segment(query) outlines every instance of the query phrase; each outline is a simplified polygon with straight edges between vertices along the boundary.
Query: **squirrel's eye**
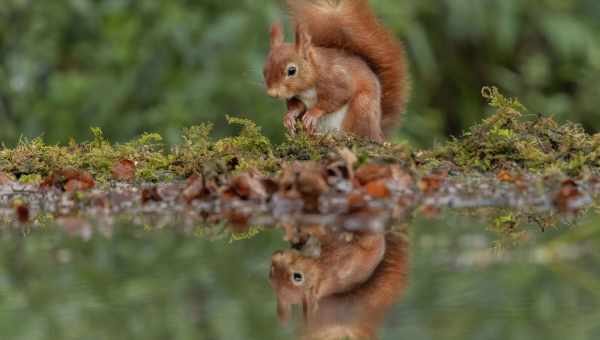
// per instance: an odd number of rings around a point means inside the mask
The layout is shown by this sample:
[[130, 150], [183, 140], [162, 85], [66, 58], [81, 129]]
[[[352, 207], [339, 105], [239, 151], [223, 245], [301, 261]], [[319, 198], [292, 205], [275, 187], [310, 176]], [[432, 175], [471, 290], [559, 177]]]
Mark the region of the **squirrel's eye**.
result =
[[299, 285], [303, 283], [304, 281], [304, 277], [302, 273], [298, 272], [294, 272], [292, 275], [292, 279], [294, 283], [295, 284]]
[[290, 65], [287, 69], [287, 75], [288, 77], [292, 77], [296, 75], [297, 73], [297, 67], [293, 65]]

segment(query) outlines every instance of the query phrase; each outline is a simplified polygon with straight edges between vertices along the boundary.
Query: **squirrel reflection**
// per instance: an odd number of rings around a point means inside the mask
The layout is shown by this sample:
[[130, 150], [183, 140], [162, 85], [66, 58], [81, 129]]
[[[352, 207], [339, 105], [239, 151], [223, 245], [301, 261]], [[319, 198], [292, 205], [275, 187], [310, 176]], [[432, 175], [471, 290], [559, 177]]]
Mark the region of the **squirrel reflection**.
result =
[[312, 228], [310, 232], [297, 236], [301, 241], [292, 244], [294, 249], [275, 252], [272, 257], [270, 281], [277, 298], [277, 312], [280, 320], [284, 325], [290, 320], [293, 305], [299, 305], [302, 309], [301, 339], [377, 339], [377, 330], [382, 324], [385, 314], [400, 297], [406, 287], [408, 270], [408, 243], [404, 235], [397, 233], [386, 234], [369, 232], [341, 233], [325, 232], [326, 228]]

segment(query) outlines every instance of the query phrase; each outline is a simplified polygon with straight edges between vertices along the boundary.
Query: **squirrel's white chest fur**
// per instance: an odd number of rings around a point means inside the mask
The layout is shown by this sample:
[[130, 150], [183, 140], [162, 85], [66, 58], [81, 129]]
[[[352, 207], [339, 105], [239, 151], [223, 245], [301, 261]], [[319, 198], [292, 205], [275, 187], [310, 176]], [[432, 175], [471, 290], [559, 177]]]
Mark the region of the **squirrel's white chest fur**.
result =
[[[341, 109], [335, 112], [327, 113], [319, 119], [317, 129], [319, 133], [331, 133], [338, 132], [342, 131], [342, 124], [346, 117], [348, 110], [348, 105], [344, 105]], [[298, 97], [304, 104], [308, 111], [316, 105], [318, 98], [316, 88], [312, 88], [301, 93]]]

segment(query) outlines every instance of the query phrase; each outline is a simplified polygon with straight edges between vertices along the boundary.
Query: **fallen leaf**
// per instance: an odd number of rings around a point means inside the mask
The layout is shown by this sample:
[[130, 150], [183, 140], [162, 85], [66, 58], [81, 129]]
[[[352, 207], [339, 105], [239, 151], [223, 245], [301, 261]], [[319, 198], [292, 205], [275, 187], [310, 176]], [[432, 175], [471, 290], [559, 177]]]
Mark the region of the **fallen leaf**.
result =
[[160, 194], [159, 195], [158, 189], [156, 186], [148, 187], [142, 189], [141, 194], [142, 205], [152, 201], [155, 202], [161, 202], [163, 199]]
[[319, 199], [322, 194], [330, 189], [326, 180], [327, 176], [326, 168], [322, 165], [316, 162], [307, 162], [301, 163], [297, 162], [293, 164], [284, 166], [284, 167], [279, 179], [280, 187], [280, 194], [287, 199], [302, 199], [303, 203], [303, 210], [306, 212], [317, 212], [319, 209]]
[[431, 194], [439, 191], [446, 179], [446, 176], [437, 174], [433, 174], [424, 177], [419, 181], [418, 186], [421, 191], [426, 194]]
[[205, 182], [203, 177], [199, 175], [193, 175], [188, 178], [186, 186], [182, 193], [182, 197], [187, 203], [191, 203], [193, 200], [203, 198], [209, 195], [210, 193], [206, 187]]
[[39, 184], [41, 190], [42, 189], [58, 188], [62, 190], [62, 188], [60, 188], [58, 175], [54, 173], [49, 175]]
[[251, 216], [247, 213], [233, 209], [226, 209], [223, 214], [225, 218], [229, 223], [229, 229], [233, 232], [237, 234], [244, 233], [250, 229], [249, 221]]
[[83, 191], [91, 189], [95, 187], [95, 181], [89, 172], [75, 169], [66, 169], [51, 174], [44, 179], [40, 184], [40, 188], [44, 189], [55, 188], [68, 192]]
[[64, 186], [64, 191], [69, 192], [83, 191], [88, 190], [94, 187], [94, 184], [87, 181], [84, 181], [76, 179], [72, 179], [67, 181], [67, 182]]
[[347, 202], [349, 210], [350, 211], [355, 211], [366, 206], [366, 202], [365, 195], [361, 192], [356, 191], [351, 193], [347, 196]]
[[243, 200], [259, 200], [266, 199], [268, 195], [263, 183], [261, 180], [261, 175], [257, 173], [245, 173], [233, 178], [223, 191], [222, 194], [225, 199], [236, 198]]
[[132, 160], [124, 159], [114, 163], [111, 169], [112, 176], [115, 180], [119, 181], [130, 182], [135, 179], [136, 171], [136, 165]]
[[265, 177], [266, 178], [261, 179], [261, 181], [266, 191], [268, 196], [271, 196], [278, 191], [279, 191], [279, 183], [273, 179]]
[[387, 180], [385, 179], [380, 179], [368, 183], [364, 188], [369, 195], [374, 198], [387, 198], [391, 196], [391, 193], [387, 185]]
[[572, 202], [582, 196], [582, 192], [580, 190], [578, 185], [575, 181], [571, 180], [565, 180], [561, 185], [561, 187], [554, 199], [554, 204], [557, 209], [562, 212], [573, 212]]
[[515, 181], [515, 177], [507, 170], [502, 170], [496, 176], [499, 181], [504, 182], [513, 182]]
[[361, 187], [365, 185], [376, 180], [383, 179], [388, 179], [392, 177], [392, 173], [391, 169], [388, 165], [374, 164], [367, 164], [362, 166], [357, 170], [355, 174], [355, 179]]
[[20, 203], [15, 206], [15, 211], [17, 218], [17, 219], [20, 223], [25, 224], [29, 222], [30, 220], [30, 210], [28, 205], [24, 203]]

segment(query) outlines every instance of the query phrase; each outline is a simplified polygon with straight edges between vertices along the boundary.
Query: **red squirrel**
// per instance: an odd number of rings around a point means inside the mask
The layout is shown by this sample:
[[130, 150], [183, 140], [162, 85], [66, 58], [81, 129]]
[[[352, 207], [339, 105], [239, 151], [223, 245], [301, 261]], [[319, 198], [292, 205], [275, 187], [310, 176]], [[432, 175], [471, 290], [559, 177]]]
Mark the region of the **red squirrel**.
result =
[[384, 140], [384, 129], [394, 125], [404, 110], [408, 94], [406, 62], [403, 46], [379, 21], [366, 0], [288, 0], [287, 4], [296, 28], [294, 43], [284, 43], [284, 28], [280, 22], [272, 25], [270, 35], [270, 51], [263, 71], [268, 94], [273, 97], [287, 100], [287, 112], [284, 118], [284, 125], [290, 132], [294, 132], [296, 120], [300, 118], [308, 134], [345, 132], [379, 142]]
[[321, 250], [318, 256], [308, 255], [313, 249], [279, 251], [273, 254], [270, 278], [271, 284], [277, 296], [277, 311], [281, 322], [286, 323], [291, 316], [291, 305], [301, 305], [303, 310], [301, 339], [376, 339], [377, 330], [383, 321], [385, 314], [402, 294], [406, 286], [408, 273], [408, 243], [402, 234], [394, 233], [382, 234], [360, 233], [350, 241], [332, 237], [318, 237], [322, 243]]

